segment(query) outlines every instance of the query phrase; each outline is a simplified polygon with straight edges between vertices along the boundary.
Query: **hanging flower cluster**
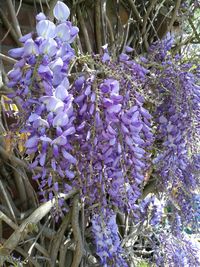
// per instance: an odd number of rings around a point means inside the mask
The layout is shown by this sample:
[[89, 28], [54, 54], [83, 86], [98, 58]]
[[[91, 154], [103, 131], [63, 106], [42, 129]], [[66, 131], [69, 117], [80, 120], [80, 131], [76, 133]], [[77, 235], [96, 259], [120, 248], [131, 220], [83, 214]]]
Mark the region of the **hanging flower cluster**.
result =
[[69, 65], [75, 54], [70, 44], [73, 42], [78, 32], [78, 28], [72, 25], [70, 21], [67, 21], [70, 13], [68, 8], [63, 2], [58, 2], [54, 9], [54, 16], [58, 22], [55, 24], [50, 21], [41, 13], [36, 17], [37, 21], [36, 29], [37, 35], [33, 40], [33, 34], [28, 34], [19, 40], [25, 44], [22, 48], [13, 49], [8, 53], [12, 56], [20, 59], [15, 65], [13, 70], [8, 75], [10, 80], [8, 84], [11, 87], [17, 88], [15, 95], [20, 101], [22, 109], [22, 115], [26, 121], [25, 129], [30, 133], [30, 135], [25, 145], [27, 149], [26, 153], [30, 155], [35, 154], [31, 167], [34, 169], [39, 166], [41, 170], [34, 178], [41, 181], [39, 186], [43, 200], [52, 199], [59, 191], [66, 192], [71, 189], [66, 176], [70, 179], [74, 177], [73, 167], [76, 163], [76, 159], [71, 153], [70, 136], [75, 133], [73, 110], [73, 95], [69, 93], [70, 84], [68, 78], [68, 73]]
[[197, 86], [194, 75], [189, 71], [191, 66], [189, 65], [179, 65], [177, 59], [175, 59], [175, 65], [170, 56], [166, 56], [162, 63], [162, 70], [156, 69], [155, 72], [158, 78], [158, 94], [160, 99], [160, 103], [155, 110], [155, 119], [158, 125], [157, 132], [157, 137], [160, 141], [157, 155], [154, 160], [155, 166], [157, 170], [157, 174], [160, 178], [161, 188], [164, 186], [163, 190], [167, 191], [177, 210], [181, 215], [186, 224], [193, 221], [192, 214], [194, 214], [193, 203], [193, 195], [195, 190], [199, 185], [199, 181], [198, 177], [199, 167], [196, 162], [200, 152], [199, 148], [199, 131], [198, 127], [199, 119], [199, 109], [200, 93], [199, 86]]
[[[71, 91], [75, 97], [74, 101], [76, 105], [76, 116], [75, 124], [78, 124], [77, 128], [77, 140], [76, 149], [81, 152], [78, 166], [84, 191], [89, 197], [90, 204], [103, 200], [103, 205], [107, 205], [106, 195], [109, 194], [110, 199], [110, 203], [120, 207], [123, 210], [132, 210], [136, 201], [141, 194], [141, 186], [144, 181], [145, 172], [148, 166], [148, 148], [151, 143], [152, 134], [151, 131], [151, 125], [149, 121], [151, 117], [147, 110], [143, 106], [144, 99], [132, 89], [131, 93], [131, 86], [124, 97], [122, 88], [124, 81], [111, 78], [105, 79], [98, 86], [95, 76], [93, 75], [87, 79], [80, 77], [74, 84]], [[131, 97], [136, 98], [131, 101]]]
[[[200, 91], [194, 76], [190, 71], [190, 66], [181, 66], [177, 57], [174, 63], [167, 52], [172, 47], [172, 41], [169, 35], [163, 42], [153, 45], [148, 57], [140, 59], [140, 64], [130, 57], [131, 48], [126, 46], [126, 53], [122, 53], [116, 61], [109, 55], [107, 46], [103, 47], [103, 55], [98, 55], [83, 57], [80, 61], [71, 45], [74, 41], [78, 33], [78, 28], [72, 25], [68, 19], [70, 14], [68, 7], [63, 3], [58, 1], [53, 11], [56, 23], [49, 21], [43, 13], [37, 15], [36, 33], [23, 36], [20, 40], [23, 44], [22, 48], [12, 49], [8, 54], [18, 60], [13, 69], [8, 73], [9, 81], [8, 86], [14, 89], [15, 93], [11, 95], [20, 107], [18, 114], [18, 128], [29, 133], [28, 139], [25, 145], [31, 168], [35, 171], [34, 179], [38, 181], [40, 193], [42, 201], [50, 200], [61, 192], [67, 193], [73, 188], [78, 189], [85, 206], [86, 212], [92, 223], [92, 231], [96, 247], [96, 253], [99, 257], [103, 266], [127, 266], [118, 232], [118, 227], [116, 221], [116, 210], [130, 215], [132, 225], [137, 223], [141, 226], [145, 222], [152, 230], [163, 223], [164, 205], [173, 203], [176, 217], [173, 221], [173, 230], [178, 223], [188, 225], [191, 221], [194, 201], [193, 194], [198, 183], [197, 174], [199, 170], [198, 157], [199, 149], [193, 145], [198, 139], [198, 131], [196, 125], [199, 121], [199, 109]], [[166, 193], [163, 204], [159, 205], [155, 197], [148, 197], [142, 201], [143, 191], [150, 178], [151, 172], [153, 177], [157, 182], [157, 189]], [[70, 73], [73, 69], [77, 70], [83, 61], [85, 71], [79, 77], [75, 72], [75, 79]], [[58, 208], [63, 212], [64, 199], [58, 199]], [[88, 208], [94, 205], [95, 213]], [[175, 265], [176, 260], [172, 256], [171, 260]], [[182, 231], [182, 226], [175, 228]]]
[[92, 225], [93, 227], [92, 229], [93, 233], [96, 243], [96, 251], [97, 255], [101, 258], [102, 265], [106, 267], [109, 266], [121, 266], [125, 267], [128, 266], [126, 262], [121, 256], [123, 252], [121, 248], [120, 241], [120, 239], [118, 235], [118, 227], [116, 223], [116, 214], [114, 214], [112, 210], [106, 210], [107, 214], [103, 214], [104, 215], [102, 218], [102, 214], [98, 214], [94, 214], [92, 221]]
[[160, 233], [160, 239], [161, 245], [156, 252], [155, 258], [157, 266], [166, 266], [166, 265], [174, 267], [176, 266], [181, 267], [193, 266], [198, 267], [200, 263], [200, 259], [198, 251], [199, 251], [200, 247], [199, 243], [197, 241], [185, 234], [181, 236], [176, 237], [166, 232], [162, 232], [164, 233]]

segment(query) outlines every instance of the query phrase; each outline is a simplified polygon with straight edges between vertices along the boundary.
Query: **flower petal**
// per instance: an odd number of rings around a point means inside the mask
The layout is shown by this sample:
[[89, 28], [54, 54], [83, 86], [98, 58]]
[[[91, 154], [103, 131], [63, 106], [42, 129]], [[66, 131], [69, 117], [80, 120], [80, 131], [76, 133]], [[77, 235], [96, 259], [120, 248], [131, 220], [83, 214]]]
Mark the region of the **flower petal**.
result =
[[59, 1], [58, 1], [53, 10], [54, 17], [58, 20], [60, 21], [64, 21], [67, 20], [70, 14], [70, 11], [68, 7], [63, 2]]
[[75, 164], [77, 163], [77, 160], [69, 153], [63, 148], [62, 151], [62, 153], [65, 159], [67, 159], [70, 163]]
[[21, 48], [15, 48], [8, 51], [9, 56], [13, 57], [14, 58], [18, 58], [22, 57], [22, 56], [24, 52], [24, 48], [23, 47]]
[[64, 23], [61, 24], [56, 27], [56, 33], [57, 37], [58, 37], [64, 42], [65, 42], [69, 41], [71, 37], [70, 32], [70, 28]]
[[54, 38], [56, 34], [55, 29], [56, 31], [56, 27], [54, 23], [48, 20], [42, 20], [38, 22], [36, 26], [36, 30], [39, 37], [40, 36], [46, 39], [47, 38]]
[[67, 98], [68, 94], [68, 92], [64, 86], [60, 85], [56, 88], [55, 95], [56, 97], [61, 100], [65, 100]]
[[30, 148], [37, 147], [38, 143], [38, 137], [35, 135], [31, 137], [26, 141], [25, 146], [26, 148]]
[[63, 112], [62, 113], [58, 113], [54, 119], [53, 122], [53, 127], [60, 127], [58, 126], [62, 127], [67, 125], [69, 121], [69, 118], [67, 114]]

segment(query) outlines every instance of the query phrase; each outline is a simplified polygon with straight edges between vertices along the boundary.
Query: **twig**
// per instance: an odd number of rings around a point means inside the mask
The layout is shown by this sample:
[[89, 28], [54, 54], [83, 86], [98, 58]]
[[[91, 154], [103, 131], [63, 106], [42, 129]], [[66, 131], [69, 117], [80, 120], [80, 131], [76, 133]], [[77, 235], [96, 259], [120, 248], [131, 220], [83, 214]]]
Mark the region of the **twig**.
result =
[[[2, 39], [1, 42], [3, 42], [11, 30], [11, 34], [16, 42], [21, 46], [22, 44], [19, 42], [15, 32], [13, 28], [12, 27], [12, 26], [9, 22], [5, 16], [4, 18], [2, 17], [4, 23], [7, 28], [7, 32]], [[21, 8], [22, 2], [22, 0], [20, 0], [20, 2], [17, 10], [16, 15], [17, 16]], [[0, 13], [2, 13], [1, 11]], [[16, 37], [16, 41], [15, 39]]]
[[12, 64], [14, 64], [18, 61], [14, 59], [1, 53], [0, 54], [0, 59], [1, 59], [8, 62]]
[[35, 238], [34, 242], [33, 242], [28, 251], [28, 259], [31, 256], [32, 252], [32, 251], [34, 247], [38, 249], [38, 251], [40, 251], [45, 257], [50, 258], [50, 256], [48, 252], [44, 247], [37, 243], [37, 241], [39, 238], [42, 232], [44, 227], [45, 227], [49, 220], [50, 219], [46, 220], [44, 225], [43, 226], [42, 230], [41, 228], [39, 232]]
[[[56, 202], [56, 198], [52, 198], [54, 199], [43, 204], [39, 207], [26, 219], [24, 221], [5, 242], [1, 248], [0, 249], [0, 256], [1, 254], [1, 250], [6, 251], [8, 256], [16, 247], [20, 241], [22, 237], [24, 238], [28, 233], [30, 231], [30, 227], [27, 227], [31, 224], [36, 224], [44, 217], [48, 214], [53, 207]], [[66, 194], [61, 194], [57, 197], [62, 198], [67, 199], [73, 196], [77, 193], [77, 190], [73, 190]], [[2, 260], [0, 257], [0, 261], [1, 265], [2, 266], [5, 260], [4, 257]]]
[[[154, 19], [155, 21], [157, 17], [159, 13], [159, 12], [166, 0], [163, 0], [159, 5], [152, 19], [152, 20], [148, 17], [149, 22], [150, 22], [146, 30], [145, 31], [143, 38], [144, 38], [144, 42], [148, 41], [147, 40], [147, 34], [152, 26], [152, 29], [153, 27], [154, 33], [155, 33], [157, 38], [159, 39], [158, 34], [158, 32], [166, 18], [167, 15], [170, 14], [171, 11], [168, 12], [168, 13], [160, 23], [159, 27], [156, 30], [155, 27], [153, 25]], [[147, 42], [145, 45], [146, 46], [148, 46]]]
[[[27, 258], [28, 255], [22, 248], [18, 247], [14, 250], [17, 250], [15, 251], [19, 253], [25, 258]], [[29, 262], [35, 267], [41, 267], [41, 266], [36, 260], [31, 257], [29, 257]]]
[[101, 2], [101, 10], [102, 26], [102, 41], [103, 45], [107, 43], [107, 31], [106, 16], [106, 2], [108, 1], [104, 0], [102, 1]]
[[[46, 4], [47, 5], [50, 0], [34, 0], [34, 2], [35, 2], [39, 4], [39, 3]], [[33, 0], [24, 0], [22, 1], [28, 3], [33, 4]]]
[[[0, 212], [0, 220], [2, 220], [7, 224], [13, 229], [16, 230], [18, 229], [18, 225], [13, 222], [6, 214], [1, 211]], [[46, 249], [44, 249], [41, 245], [36, 242], [37, 238], [35, 241], [35, 245], [34, 243], [35, 246], [44, 256], [49, 257], [49, 255]], [[27, 258], [29, 256], [30, 259], [30, 255], [28, 252]]]
[[101, 31], [102, 27], [101, 22], [101, 0], [96, 0], [95, 5], [95, 31], [96, 39], [97, 49], [97, 53], [100, 53], [101, 48], [102, 44], [102, 40], [101, 36], [102, 38]]
[[66, 230], [70, 220], [70, 213], [68, 213], [65, 217], [59, 229], [52, 240], [51, 241], [51, 245], [49, 251], [50, 251], [49, 253], [51, 256], [51, 266], [54, 267], [56, 266], [56, 261], [60, 245], [63, 239], [64, 234]]
[[18, 225], [13, 222], [6, 214], [1, 211], [0, 212], [0, 220], [2, 220], [13, 229], [16, 230], [18, 227]]
[[[64, 244], [61, 244], [61, 246], [60, 246], [60, 250], [59, 250], [59, 267], [68, 267], [68, 263], [69, 261], [72, 261], [72, 257], [69, 259], [69, 257], [67, 257], [68, 262], [66, 262], [66, 255], [69, 247], [72, 245], [72, 241], [71, 240], [68, 240], [67, 242], [64, 243]], [[70, 265], [71, 265], [71, 262], [70, 262]], [[71, 253], [71, 251], [70, 252]]]
[[143, 37], [144, 35], [146, 30], [146, 26], [150, 13], [158, 0], [151, 0], [150, 3], [150, 4], [147, 9], [146, 13], [143, 18], [143, 25], [141, 33]]
[[31, 207], [37, 207], [39, 203], [37, 201], [37, 196], [33, 187], [30, 182], [26, 172], [24, 168], [22, 169], [20, 169], [21, 175], [24, 181], [25, 188], [28, 198], [28, 202], [32, 203], [31, 204]]
[[68, 213], [65, 217], [58, 231], [57, 232], [54, 236], [51, 242], [51, 247], [50, 245], [49, 253], [51, 256], [51, 267], [55, 267], [56, 265], [56, 261], [60, 245], [63, 239], [64, 235], [65, 232], [69, 223], [70, 219], [70, 213]]
[[10, 160], [19, 166], [20, 166], [30, 171], [30, 169], [28, 165], [27, 163], [26, 165], [26, 162], [20, 159], [13, 155], [8, 152], [0, 145], [0, 154], [2, 158], [6, 160]]
[[131, 17], [132, 13], [131, 15], [132, 12], [131, 11], [129, 18], [129, 19], [127, 23], [126, 31], [124, 40], [124, 44], [122, 50], [124, 53], [125, 47], [126, 47], [129, 34], [130, 26], [133, 21], [132, 21]]
[[110, 37], [110, 44], [112, 45], [114, 42], [114, 35], [112, 26], [110, 20], [106, 14], [106, 22], [107, 24]]
[[25, 186], [24, 182], [23, 175], [17, 168], [17, 165], [16, 165], [11, 162], [11, 166], [14, 168], [13, 173], [14, 178], [17, 190], [19, 194], [19, 198], [22, 206], [22, 202], [23, 204], [23, 208], [25, 209], [29, 208], [28, 207], [27, 195]]
[[133, 14], [136, 20], [141, 24], [141, 17], [135, 4], [133, 0], [128, 0], [129, 4], [130, 5], [133, 12]]
[[53, 20], [54, 16], [53, 15], [53, 10], [58, 0], [51, 0], [49, 4], [50, 10], [49, 8], [48, 14], [47, 14], [50, 20]]
[[[40, 252], [46, 257], [50, 259], [50, 256], [47, 250], [42, 246], [38, 243], [37, 242], [34, 244], [36, 249]], [[27, 258], [30, 258], [30, 256], [28, 252], [29, 257]]]
[[188, 20], [191, 27], [194, 33], [196, 38], [200, 44], [200, 37], [197, 31], [197, 29], [196, 29], [194, 24], [192, 20], [191, 19], [190, 17]]
[[56, 231], [50, 228], [51, 227], [47, 227], [43, 225], [40, 225], [39, 223], [39, 228], [40, 226], [43, 230], [43, 234], [46, 238], [51, 239], [55, 236], [53, 235], [56, 235]]
[[22, 36], [21, 31], [18, 20], [16, 14], [15, 9], [13, 5], [12, 0], [7, 0], [7, 4], [9, 9], [12, 21], [13, 27], [14, 28], [18, 38], [20, 38]]
[[[17, 253], [21, 254], [24, 258], [27, 258], [28, 255], [27, 252], [25, 252], [22, 248], [18, 247], [15, 249]], [[32, 265], [30, 266], [35, 267], [41, 267], [37, 262], [36, 260], [30, 257], [29, 260], [29, 261]], [[11, 263], [13, 267], [13, 261], [11, 256], [9, 257], [3, 254], [0, 256], [3, 257], [4, 255], [6, 263], [7, 261]], [[1, 243], [5, 242], [5, 239], [1, 238], [0, 241]], [[11, 266], [10, 264], [9, 266]]]
[[86, 48], [88, 53], [90, 54], [92, 53], [92, 49], [88, 33], [85, 23], [84, 19], [83, 18], [82, 13], [79, 6], [78, 8], [77, 6], [77, 12], [79, 24], [82, 31], [85, 42]]
[[74, 1], [73, 5], [77, 5], [80, 4], [86, 0], [76, 0], [78, 1]]
[[176, 19], [178, 10], [180, 6], [181, 2], [181, 0], [177, 0], [176, 2], [175, 0], [176, 4], [172, 15], [168, 28], [168, 31], [170, 31]]
[[83, 254], [83, 245], [81, 233], [79, 223], [79, 195], [76, 195], [74, 198], [72, 213], [72, 225], [73, 233], [76, 244], [76, 248], [75, 253], [73, 259], [72, 266], [70, 267], [79, 267], [79, 265], [81, 262]]
[[4, 199], [12, 217], [15, 221], [16, 222], [17, 222], [16, 215], [19, 216], [20, 213], [16, 207], [7, 189], [6, 188], [6, 187], [3, 181], [0, 178], [0, 185], [1, 199], [3, 196], [3, 200]]

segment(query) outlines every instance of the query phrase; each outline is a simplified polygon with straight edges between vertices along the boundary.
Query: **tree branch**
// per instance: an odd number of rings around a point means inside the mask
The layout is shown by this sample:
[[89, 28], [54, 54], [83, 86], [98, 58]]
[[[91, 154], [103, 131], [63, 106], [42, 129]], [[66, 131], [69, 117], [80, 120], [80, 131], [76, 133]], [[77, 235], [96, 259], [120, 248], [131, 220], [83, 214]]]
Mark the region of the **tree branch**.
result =
[[55, 235], [54, 236], [51, 242], [51, 247], [50, 245], [49, 253], [51, 256], [51, 267], [55, 267], [56, 265], [56, 261], [60, 245], [63, 239], [64, 235], [65, 232], [69, 223], [71, 214], [69, 212], [64, 218], [64, 219], [59, 229]]
[[85, 22], [83, 18], [82, 13], [80, 9], [80, 6], [77, 7], [77, 12], [79, 24], [82, 31], [85, 42], [86, 48], [88, 53], [90, 54], [92, 53], [92, 49], [88, 33], [85, 23]]
[[191, 27], [194, 33], [196, 38], [200, 44], [200, 37], [197, 31], [197, 29], [196, 29], [194, 24], [192, 20], [191, 19], [190, 17], [188, 20]]
[[176, 4], [172, 15], [168, 28], [168, 32], [169, 31], [171, 30], [174, 23], [176, 19], [178, 10], [180, 6], [181, 2], [181, 0], [177, 0], [176, 2], [175, 0]]
[[[9, 255], [16, 247], [22, 238], [23, 236], [23, 238], [27, 235], [30, 230], [28, 226], [32, 224], [36, 224], [44, 217], [48, 214], [53, 207], [56, 202], [57, 197], [52, 199], [54, 200], [50, 200], [43, 204], [39, 207], [26, 219], [24, 221], [14, 232], [9, 238], [8, 238], [0, 249], [0, 256], [2, 251], [7, 251], [7, 255]], [[59, 194], [58, 197], [61, 198], [68, 199], [75, 195], [78, 191], [74, 189], [67, 194]], [[0, 257], [0, 262], [3, 266], [5, 259]]]
[[[23, 45], [19, 42], [18, 38], [19, 39], [15, 31], [7, 18], [4, 13], [2, 9], [0, 7], [0, 12], [1, 18], [3, 22], [3, 23], [7, 29], [9, 33], [9, 30], [13, 39], [16, 43], [18, 46], [22, 46]], [[6, 35], [7, 37], [7, 34]], [[2, 40], [1, 41], [2, 43]]]
[[97, 53], [100, 53], [101, 48], [102, 44], [101, 31], [102, 26], [101, 23], [101, 0], [96, 0], [95, 7], [95, 31], [96, 39], [97, 49]]
[[141, 21], [141, 17], [135, 4], [133, 0], [128, 0], [129, 4], [130, 5], [133, 12], [133, 14], [136, 20], [141, 24], [142, 22]]
[[83, 253], [83, 245], [81, 233], [79, 223], [79, 206], [78, 208], [79, 202], [79, 195], [76, 195], [74, 198], [72, 213], [72, 225], [73, 233], [76, 244], [76, 248], [75, 253], [73, 259], [72, 266], [70, 267], [79, 267], [79, 265], [82, 259]]
[[1, 59], [8, 62], [12, 64], [14, 64], [18, 61], [14, 59], [1, 53], [0, 54], [0, 59]]
[[9, 9], [12, 21], [13, 28], [14, 28], [18, 38], [22, 37], [21, 31], [18, 20], [16, 14], [15, 9], [13, 5], [12, 0], [7, 0], [7, 4]]

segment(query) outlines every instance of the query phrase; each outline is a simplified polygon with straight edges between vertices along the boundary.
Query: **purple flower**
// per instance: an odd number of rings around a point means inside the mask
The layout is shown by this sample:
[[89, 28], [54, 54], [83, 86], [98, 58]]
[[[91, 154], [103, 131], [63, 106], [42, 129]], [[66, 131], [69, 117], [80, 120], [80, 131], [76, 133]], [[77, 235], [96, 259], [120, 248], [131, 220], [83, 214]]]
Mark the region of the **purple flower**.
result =
[[40, 12], [38, 15], [37, 13], [36, 20], [40, 21], [41, 20], [46, 20], [46, 17], [44, 13]]
[[54, 38], [56, 34], [56, 27], [54, 23], [48, 20], [42, 20], [38, 22], [36, 26], [36, 30], [39, 37], [40, 36], [46, 39], [49, 38]]
[[59, 1], [58, 0], [53, 10], [54, 17], [59, 21], [63, 21], [67, 20], [70, 14], [70, 11], [68, 7], [63, 2]]
[[56, 73], [60, 72], [64, 64], [62, 59], [60, 57], [56, 59], [50, 64], [50, 66], [51, 70], [55, 73]]
[[9, 79], [13, 79], [13, 80], [17, 81], [22, 77], [22, 73], [20, 68], [19, 67], [17, 68], [12, 70], [8, 72], [8, 77]]
[[18, 58], [22, 57], [22, 56], [24, 52], [24, 48], [23, 47], [21, 48], [15, 48], [8, 51], [9, 56], [13, 57], [14, 58]]
[[55, 97], [63, 101], [66, 99], [69, 94], [68, 95], [68, 91], [67, 88], [62, 85], [60, 85], [56, 88], [55, 93]]
[[58, 145], [63, 146], [67, 144], [67, 140], [65, 136], [63, 135], [62, 135], [58, 137], [51, 142], [52, 145]]
[[61, 39], [64, 42], [68, 42], [70, 39], [71, 38], [70, 29], [66, 24], [67, 23], [61, 23], [63, 24], [59, 24], [56, 28], [56, 33], [57, 37]]
[[64, 109], [64, 105], [63, 101], [62, 101], [59, 99], [53, 96], [44, 96], [39, 99], [42, 101], [45, 105], [46, 103], [46, 107], [48, 111], [51, 111], [57, 113], [60, 111], [62, 111]]
[[69, 119], [68, 115], [64, 112], [59, 112], [55, 117], [53, 120], [53, 127], [60, 127], [58, 126], [62, 127], [67, 125], [69, 121]]
[[39, 47], [39, 48], [40, 53], [46, 54], [50, 57], [52, 57], [56, 54], [57, 50], [57, 45], [56, 41], [52, 38], [48, 38], [47, 40], [42, 41], [42, 42]]
[[74, 172], [73, 172], [69, 170], [65, 170], [65, 172], [66, 176], [70, 179], [73, 179], [75, 176]]
[[37, 147], [38, 143], [38, 139], [39, 141], [38, 136], [35, 135], [31, 137], [26, 141], [25, 147], [28, 148], [30, 148]]
[[30, 38], [25, 42], [24, 47], [24, 52], [23, 56], [27, 57], [25, 56], [35, 55], [33, 54], [37, 55], [39, 52], [38, 46], [37, 46], [33, 40], [33, 39]]
[[19, 41], [23, 43], [25, 43], [27, 40], [32, 38], [32, 33], [29, 33], [25, 35], [21, 37], [20, 37]]
[[107, 112], [110, 113], [119, 113], [121, 109], [121, 104], [116, 104], [118, 105], [113, 105], [107, 108]]
[[69, 153], [63, 148], [62, 149], [62, 153], [65, 159], [67, 159], [70, 163], [75, 164], [77, 163], [77, 160]]

